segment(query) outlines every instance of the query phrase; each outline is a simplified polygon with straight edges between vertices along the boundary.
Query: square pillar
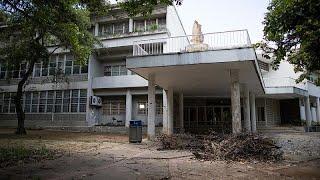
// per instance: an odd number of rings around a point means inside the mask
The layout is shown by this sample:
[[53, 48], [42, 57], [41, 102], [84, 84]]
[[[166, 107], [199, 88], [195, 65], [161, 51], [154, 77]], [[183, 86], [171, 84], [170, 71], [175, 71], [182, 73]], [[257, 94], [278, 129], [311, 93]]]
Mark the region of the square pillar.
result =
[[316, 114], [317, 122], [320, 123], [320, 98], [318, 97], [316, 97]]
[[235, 133], [241, 133], [241, 110], [240, 95], [240, 91], [239, 74], [239, 70], [233, 69], [230, 70], [231, 88], [231, 101], [232, 119], [232, 132]]
[[247, 87], [245, 86], [244, 85], [244, 89], [243, 104], [244, 104], [243, 108], [244, 112], [244, 131], [248, 133], [251, 132], [251, 128], [250, 115], [250, 104], [249, 91]]
[[129, 32], [132, 33], [133, 31], [133, 27], [134, 29], [133, 24], [133, 19], [131, 17], [129, 20]]
[[151, 140], [155, 138], [155, 120], [156, 114], [155, 89], [154, 75], [149, 75], [148, 84], [148, 116], [147, 133], [148, 139]]
[[99, 23], [95, 23], [94, 36], [99, 36]]
[[162, 129], [163, 133], [164, 134], [168, 134], [168, 118], [167, 103], [167, 91], [163, 89], [163, 131]]
[[250, 110], [251, 124], [252, 132], [255, 133], [257, 132], [256, 123], [256, 106], [255, 99], [255, 95], [254, 93], [250, 93]]
[[126, 95], [126, 118], [125, 127], [129, 127], [130, 122], [132, 119], [132, 95], [130, 90], [128, 88]]
[[312, 118], [311, 114], [310, 101], [309, 95], [307, 95], [304, 100], [305, 100], [305, 107], [306, 119], [306, 123], [309, 128], [311, 125]]
[[184, 97], [183, 93], [180, 93], [179, 96], [179, 110], [180, 126], [180, 133], [183, 133], [184, 131]]
[[168, 135], [172, 135], [173, 133], [173, 90], [170, 88], [168, 88], [167, 95], [167, 102], [168, 108], [167, 106], [168, 118]]

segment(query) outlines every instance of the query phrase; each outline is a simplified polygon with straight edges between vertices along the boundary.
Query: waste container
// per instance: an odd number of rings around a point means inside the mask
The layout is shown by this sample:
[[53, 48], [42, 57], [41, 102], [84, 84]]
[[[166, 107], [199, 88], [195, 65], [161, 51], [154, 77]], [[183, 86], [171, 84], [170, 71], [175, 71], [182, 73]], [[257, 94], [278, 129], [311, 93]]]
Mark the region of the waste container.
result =
[[141, 143], [142, 141], [142, 121], [140, 120], [132, 120], [131, 122], [130, 120], [129, 131], [129, 142], [132, 143]]

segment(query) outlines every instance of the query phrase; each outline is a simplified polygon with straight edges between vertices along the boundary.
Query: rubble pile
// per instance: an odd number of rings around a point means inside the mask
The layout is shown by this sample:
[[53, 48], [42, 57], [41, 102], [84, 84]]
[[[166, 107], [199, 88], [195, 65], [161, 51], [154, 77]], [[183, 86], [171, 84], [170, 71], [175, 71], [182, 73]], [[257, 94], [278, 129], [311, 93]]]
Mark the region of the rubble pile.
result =
[[210, 160], [221, 160], [244, 161], [279, 161], [283, 158], [283, 153], [280, 149], [271, 139], [258, 134], [233, 134], [223, 135], [212, 132], [207, 135], [176, 134], [171, 136], [165, 135], [160, 135], [157, 139], [160, 145], [159, 149], [166, 150], [190, 150], [194, 154], [197, 159]]

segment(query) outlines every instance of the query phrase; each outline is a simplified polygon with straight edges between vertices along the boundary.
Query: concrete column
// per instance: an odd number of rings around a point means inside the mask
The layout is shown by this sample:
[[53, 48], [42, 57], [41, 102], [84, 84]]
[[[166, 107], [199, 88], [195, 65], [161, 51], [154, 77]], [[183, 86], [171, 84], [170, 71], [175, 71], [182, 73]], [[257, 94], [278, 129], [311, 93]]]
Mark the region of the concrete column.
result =
[[131, 17], [129, 20], [129, 31], [130, 33], [133, 32], [133, 19]]
[[309, 96], [308, 94], [305, 98], [305, 108], [306, 118], [306, 122], [308, 127], [311, 126], [312, 117], [311, 115], [310, 100]]
[[167, 104], [167, 91], [163, 89], [163, 134], [168, 134], [168, 119]]
[[244, 128], [245, 132], [251, 132], [251, 128], [250, 115], [250, 104], [249, 91], [247, 87], [245, 85], [244, 89], [243, 104], [244, 104], [243, 108], [244, 112]]
[[[256, 133], [257, 132], [256, 123], [256, 106], [255, 99], [255, 95], [254, 93], [250, 93], [250, 112], [251, 116], [250, 114], [251, 120], [251, 128], [253, 129], [251, 129], [253, 133]], [[266, 114], [265, 115], [266, 117]]]
[[300, 117], [301, 120], [305, 120], [305, 112], [302, 107], [303, 107], [303, 102], [302, 104], [303, 100], [302, 98], [299, 98], [299, 103]]
[[232, 118], [232, 132], [235, 133], [241, 133], [241, 108], [240, 97], [240, 93], [239, 74], [239, 70], [235, 70], [234, 69], [230, 70], [231, 86], [231, 100]]
[[94, 34], [95, 36], [99, 36], [99, 24], [97, 23], [95, 23], [95, 27], [94, 31], [95, 29]]
[[168, 107], [167, 105], [168, 119], [168, 135], [172, 135], [173, 133], [173, 90], [170, 88], [168, 88], [167, 99], [167, 103]]
[[148, 139], [150, 140], [155, 138], [155, 122], [156, 112], [155, 95], [155, 90], [154, 75], [149, 75], [148, 84], [148, 116], [147, 133]]
[[180, 133], [184, 132], [184, 97], [183, 93], [180, 93], [179, 96], [179, 110], [180, 126], [180, 131], [181, 131]]
[[317, 105], [316, 110], [316, 114], [317, 122], [320, 123], [320, 98], [318, 97], [316, 97], [316, 107]]
[[128, 88], [126, 95], [126, 119], [125, 126], [128, 127], [129, 127], [130, 122], [132, 119], [132, 95], [130, 90]]

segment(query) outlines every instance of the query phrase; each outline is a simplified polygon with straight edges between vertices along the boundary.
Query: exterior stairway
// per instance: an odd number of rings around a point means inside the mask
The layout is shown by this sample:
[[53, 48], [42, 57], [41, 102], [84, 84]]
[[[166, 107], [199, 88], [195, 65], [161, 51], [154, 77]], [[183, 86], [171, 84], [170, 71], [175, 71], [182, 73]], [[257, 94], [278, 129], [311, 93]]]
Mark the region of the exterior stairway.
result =
[[270, 134], [274, 133], [276, 134], [277, 133], [300, 133], [305, 132], [304, 127], [302, 126], [275, 126], [273, 127], [262, 127], [258, 128], [258, 132], [260, 133], [267, 134], [272, 133]]

